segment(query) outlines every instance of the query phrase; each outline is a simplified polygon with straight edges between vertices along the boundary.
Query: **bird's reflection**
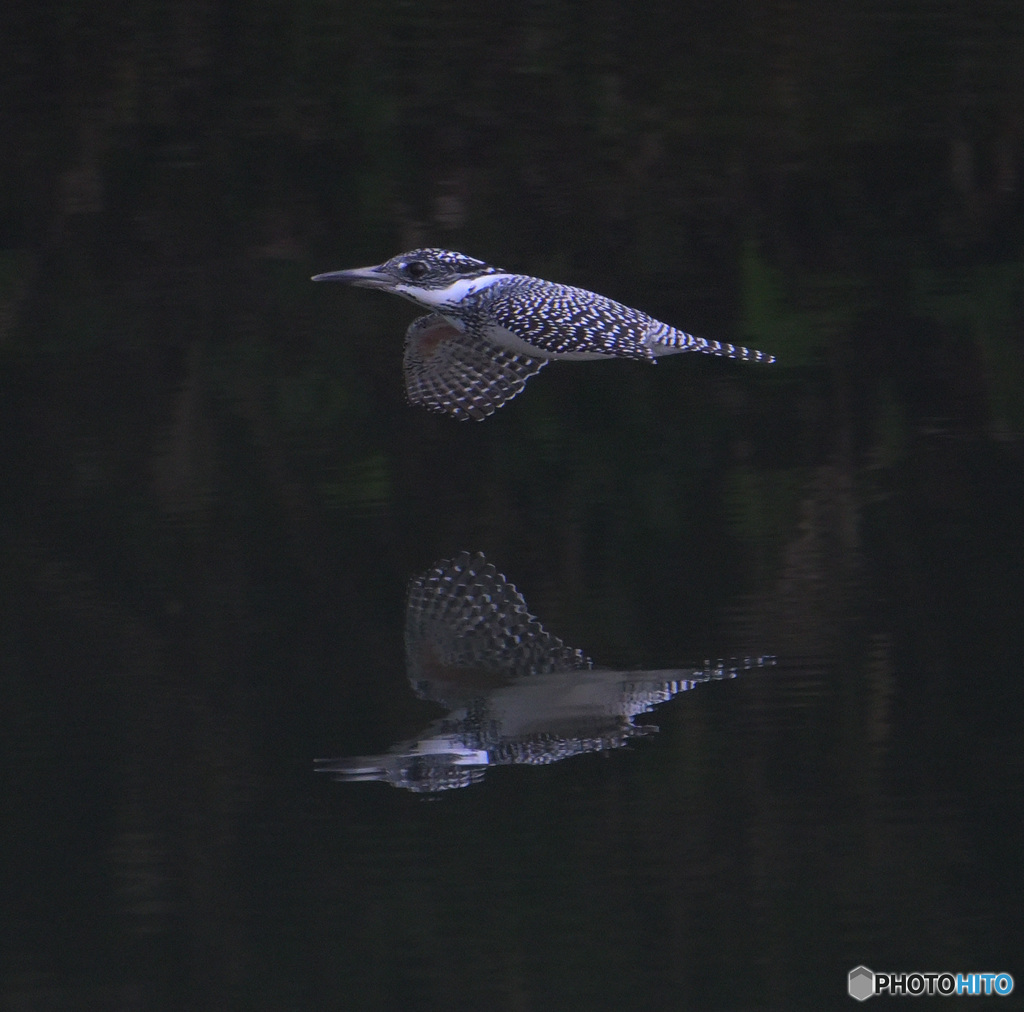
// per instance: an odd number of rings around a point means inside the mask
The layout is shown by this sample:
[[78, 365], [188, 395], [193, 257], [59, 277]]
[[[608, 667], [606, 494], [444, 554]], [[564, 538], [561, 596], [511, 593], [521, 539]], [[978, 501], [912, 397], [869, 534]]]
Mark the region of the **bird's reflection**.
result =
[[316, 760], [316, 768], [344, 781], [381, 781], [416, 792], [429, 793], [468, 786], [481, 780], [489, 766], [509, 764], [548, 764], [579, 754], [617, 748], [658, 728], [633, 722], [635, 718], [699, 683], [735, 678], [741, 671], [773, 664], [771, 657], [758, 657], [680, 669], [625, 671], [599, 668], [581, 652], [546, 631], [529, 611], [520, 592], [480, 554], [461, 553], [411, 581], [407, 608], [406, 645], [408, 675], [416, 695], [443, 705], [450, 711], [413, 738], [396, 743], [383, 755]]

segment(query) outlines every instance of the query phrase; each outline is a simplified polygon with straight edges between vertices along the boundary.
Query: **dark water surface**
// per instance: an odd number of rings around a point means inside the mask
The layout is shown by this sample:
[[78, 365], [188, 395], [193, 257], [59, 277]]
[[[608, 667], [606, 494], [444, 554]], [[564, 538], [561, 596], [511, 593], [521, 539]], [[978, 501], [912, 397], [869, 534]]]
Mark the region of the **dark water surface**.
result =
[[[0, 163], [0, 748], [2, 752], [0, 1007], [13, 1009], [706, 1009], [846, 1007], [848, 970], [1024, 973], [1024, 733], [1024, 77], [1024, 16], [1011, 5], [755, 5], [532, 5], [489, 21], [434, 0], [419, 5], [268, 8], [260, 15], [199, 5], [3, 14], [5, 152]], [[412, 307], [381, 294], [310, 284], [311, 273], [375, 262], [420, 243], [452, 247], [520, 271], [597, 289], [697, 333], [775, 353], [777, 365], [756, 366], [686, 355], [658, 362], [555, 363], [488, 421], [457, 423], [403, 403], [400, 348]], [[1021, 1008], [1019, 993], [986, 1003]]]
[[[146, 404], [103, 364], [64, 397], [91, 410], [56, 441], [21, 399], [6, 520], [9, 599], [5, 612], [5, 975], [11, 1007], [571, 1007], [715, 1007], [840, 1001], [850, 967], [1015, 970], [1020, 940], [1022, 485], [1017, 459], [992, 440], [936, 428], [912, 433], [901, 460], [883, 467], [780, 467], [771, 427], [752, 422], [748, 401], [771, 397], [739, 366], [684, 361], [647, 371], [627, 363], [564, 367], [525, 423], [512, 406], [485, 425], [462, 425], [389, 404], [374, 421], [394, 428], [389, 453], [342, 472], [329, 454], [309, 464], [296, 437], [234, 433], [238, 415], [191, 389], [216, 368], [197, 353], [167, 407]], [[479, 644], [441, 607], [422, 631], [407, 614], [407, 583], [463, 549], [481, 549], [526, 600], [494, 601]], [[314, 776], [315, 757], [380, 757], [420, 752], [392, 781], [412, 790]], [[699, 682], [648, 714], [638, 684], [694, 677]], [[459, 753], [464, 776], [432, 781], [422, 752]], [[21, 389], [72, 382], [21, 366]], [[605, 439], [619, 459], [628, 440], [635, 459], [597, 471]], [[587, 707], [560, 701], [604, 671]], [[532, 692], [498, 703], [495, 692], [532, 678]], [[668, 407], [638, 406], [647, 379]], [[612, 401], [617, 382], [637, 397]]]

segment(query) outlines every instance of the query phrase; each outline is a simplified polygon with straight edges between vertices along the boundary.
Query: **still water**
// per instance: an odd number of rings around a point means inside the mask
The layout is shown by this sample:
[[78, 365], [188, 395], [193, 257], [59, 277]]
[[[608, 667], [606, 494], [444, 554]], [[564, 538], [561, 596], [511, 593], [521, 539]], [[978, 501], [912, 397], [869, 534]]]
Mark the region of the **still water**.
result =
[[[322, 378], [250, 359], [243, 344], [194, 344], [160, 364], [125, 344], [60, 358], [10, 355], [8, 416], [4, 650], [4, 997], [9, 1008], [655, 1008], [828, 1007], [845, 1002], [849, 969], [1020, 972], [1022, 488], [1016, 449], [954, 420], [907, 416], [853, 442], [843, 419], [809, 425], [822, 395], [808, 374], [752, 375], [742, 364], [681, 359], [652, 369], [632, 362], [550, 367], [519, 400], [482, 424], [435, 417], [401, 403], [398, 316], [385, 309]], [[352, 301], [331, 304], [342, 321]]]
[[[0, 4], [0, 1008], [15, 1010], [661, 1010], [847, 1008], [850, 970], [1013, 973], [1019, 989], [971, 1005], [1024, 1008], [1024, 680], [1024, 4], [778, 1], [530, 3], [69, 4]], [[598, 291], [696, 334], [777, 355], [771, 366], [682, 354], [657, 362], [552, 363], [486, 421], [457, 421], [404, 403], [402, 337], [415, 312], [399, 299], [308, 279], [420, 246], [450, 247], [509, 269]]]

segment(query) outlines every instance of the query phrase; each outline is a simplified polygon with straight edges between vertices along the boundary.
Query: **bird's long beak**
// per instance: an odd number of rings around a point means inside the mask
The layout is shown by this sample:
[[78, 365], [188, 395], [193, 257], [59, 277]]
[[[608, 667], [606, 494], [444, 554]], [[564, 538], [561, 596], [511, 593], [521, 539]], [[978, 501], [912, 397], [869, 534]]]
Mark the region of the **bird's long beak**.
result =
[[393, 285], [393, 279], [380, 271], [379, 267], [367, 267], [323, 273], [312, 277], [313, 281], [327, 281], [340, 282], [359, 287], [372, 288], [387, 288]]

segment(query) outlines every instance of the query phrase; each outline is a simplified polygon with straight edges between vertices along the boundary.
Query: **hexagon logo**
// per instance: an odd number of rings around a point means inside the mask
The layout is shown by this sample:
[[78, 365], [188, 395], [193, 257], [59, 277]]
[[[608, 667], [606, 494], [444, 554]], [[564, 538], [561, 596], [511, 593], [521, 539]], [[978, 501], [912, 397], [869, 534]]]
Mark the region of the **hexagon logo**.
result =
[[861, 964], [849, 972], [848, 979], [848, 991], [851, 997], [859, 1001], [864, 1001], [874, 993], [874, 972]]

